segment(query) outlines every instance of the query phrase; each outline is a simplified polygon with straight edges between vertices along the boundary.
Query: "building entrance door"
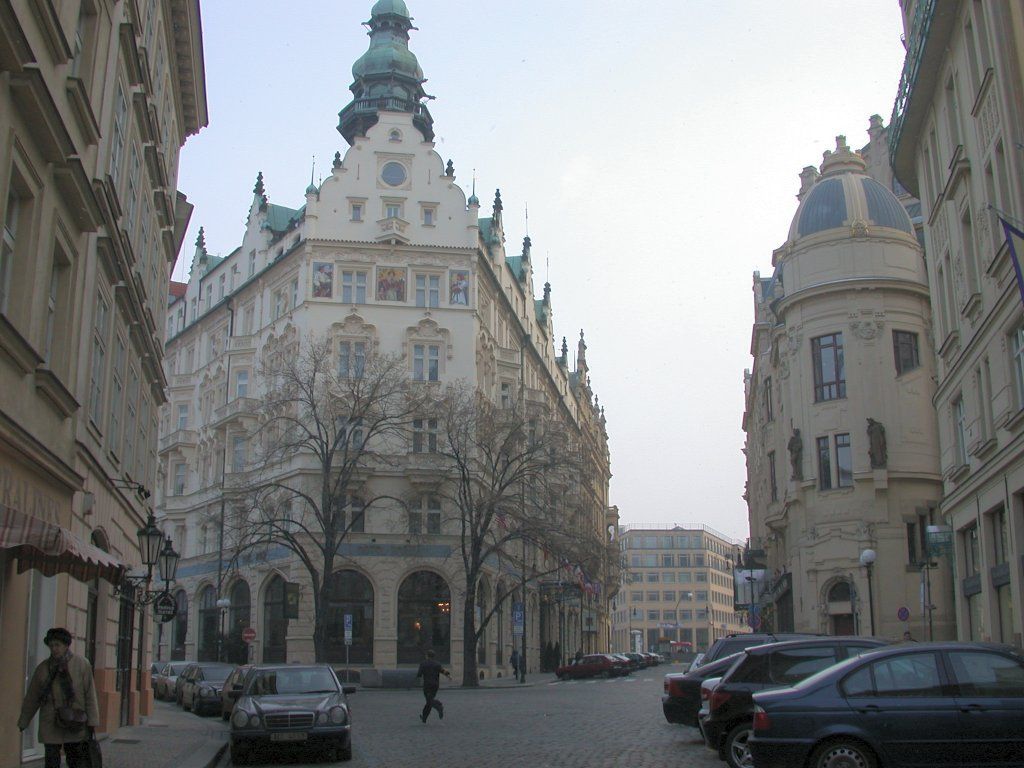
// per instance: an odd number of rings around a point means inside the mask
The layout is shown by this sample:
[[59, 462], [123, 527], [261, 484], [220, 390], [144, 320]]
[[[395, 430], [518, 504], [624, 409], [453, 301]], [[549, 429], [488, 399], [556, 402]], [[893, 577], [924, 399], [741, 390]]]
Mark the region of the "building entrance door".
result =
[[837, 614], [831, 616], [831, 624], [832, 622], [831, 634], [836, 636], [857, 635], [854, 619], [852, 614]]
[[131, 710], [131, 693], [132, 650], [135, 618], [134, 603], [128, 596], [122, 595], [120, 600], [118, 632], [116, 683], [117, 689], [120, 693], [120, 725], [124, 726], [130, 724]]

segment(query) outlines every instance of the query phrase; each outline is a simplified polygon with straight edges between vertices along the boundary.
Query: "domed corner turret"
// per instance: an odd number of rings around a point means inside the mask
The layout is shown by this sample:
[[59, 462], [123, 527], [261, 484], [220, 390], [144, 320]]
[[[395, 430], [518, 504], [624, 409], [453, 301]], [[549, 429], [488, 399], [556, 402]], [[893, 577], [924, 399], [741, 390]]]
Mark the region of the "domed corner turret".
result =
[[914, 236], [913, 224], [906, 210], [893, 193], [866, 174], [866, 163], [859, 153], [850, 150], [844, 136], [838, 136], [836, 151], [826, 151], [817, 179], [805, 169], [801, 175], [802, 187], [799, 197], [801, 201], [793, 220], [789, 234], [789, 242], [795, 244], [804, 238], [831, 232], [837, 237], [866, 236], [877, 233], [882, 229], [899, 231], [910, 237]]
[[423, 89], [424, 74], [415, 55], [408, 49], [409, 33], [413, 28], [411, 17], [404, 0], [378, 0], [371, 12], [371, 18], [366, 24], [370, 29], [370, 47], [352, 66], [353, 84], [349, 87], [355, 97], [339, 114], [338, 130], [351, 146], [357, 136], [365, 136], [368, 129], [378, 122], [380, 111], [411, 113], [415, 124], [427, 142], [433, 140], [432, 117], [422, 100], [428, 97]]

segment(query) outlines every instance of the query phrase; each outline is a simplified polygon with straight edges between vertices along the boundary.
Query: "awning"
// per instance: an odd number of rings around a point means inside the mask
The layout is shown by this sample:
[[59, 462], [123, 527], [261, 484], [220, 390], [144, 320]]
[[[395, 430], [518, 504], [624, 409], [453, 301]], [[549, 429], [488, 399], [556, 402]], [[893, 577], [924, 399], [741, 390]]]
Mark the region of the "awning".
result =
[[100, 577], [116, 585], [121, 583], [126, 568], [115, 556], [82, 541], [65, 529], [0, 504], [0, 549], [11, 550], [19, 559], [18, 573], [22, 573], [34, 567], [48, 577], [65, 572], [80, 581], [89, 581]]

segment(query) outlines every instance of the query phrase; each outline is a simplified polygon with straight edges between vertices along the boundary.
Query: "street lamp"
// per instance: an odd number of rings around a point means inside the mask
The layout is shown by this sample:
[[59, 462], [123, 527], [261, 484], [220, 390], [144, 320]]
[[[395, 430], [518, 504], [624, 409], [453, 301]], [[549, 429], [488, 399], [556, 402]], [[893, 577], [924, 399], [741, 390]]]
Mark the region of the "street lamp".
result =
[[[160, 596], [168, 593], [170, 583], [174, 582], [179, 556], [174, 550], [169, 537], [165, 539], [163, 532], [156, 526], [154, 514], [150, 511], [145, 525], [137, 531], [137, 539], [146, 574], [126, 574], [121, 584], [115, 587], [115, 594], [129, 594], [137, 605], [146, 605], [152, 603]], [[150, 590], [153, 579], [154, 566], [158, 567], [159, 578], [164, 582], [163, 590]]]
[[873, 549], [868, 548], [862, 551], [859, 558], [860, 564], [866, 568], [868, 589], [869, 605], [869, 623], [871, 635], [875, 636], [875, 630], [873, 606], [872, 568], [877, 556]]
[[231, 605], [231, 600], [227, 597], [222, 597], [216, 601], [215, 605], [219, 611], [219, 625], [217, 661], [223, 661], [224, 621], [227, 610]]

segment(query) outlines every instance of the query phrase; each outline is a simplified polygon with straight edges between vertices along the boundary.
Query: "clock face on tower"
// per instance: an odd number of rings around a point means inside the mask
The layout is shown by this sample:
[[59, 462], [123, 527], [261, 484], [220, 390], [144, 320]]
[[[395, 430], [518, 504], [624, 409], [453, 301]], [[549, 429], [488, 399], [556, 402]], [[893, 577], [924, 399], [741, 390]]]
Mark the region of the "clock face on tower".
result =
[[405, 168], [401, 163], [395, 162], [388, 162], [383, 167], [381, 173], [381, 178], [384, 183], [393, 187], [398, 187], [405, 183], [407, 176]]

